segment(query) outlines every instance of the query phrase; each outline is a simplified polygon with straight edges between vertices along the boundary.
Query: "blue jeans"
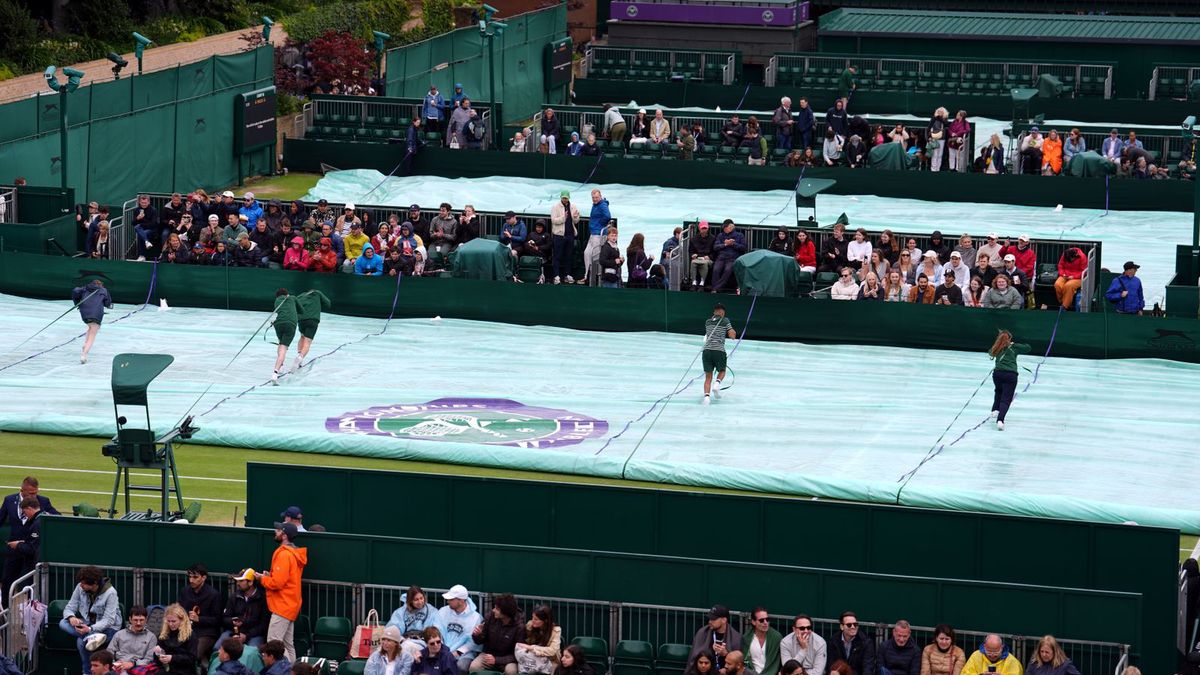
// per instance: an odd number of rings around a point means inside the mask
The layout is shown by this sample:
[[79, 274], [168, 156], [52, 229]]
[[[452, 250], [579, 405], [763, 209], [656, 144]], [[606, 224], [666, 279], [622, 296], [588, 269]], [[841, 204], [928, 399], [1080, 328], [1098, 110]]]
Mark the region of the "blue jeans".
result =
[[[77, 648], [80, 654], [82, 669], [82, 675], [88, 675], [90, 672], [90, 656], [92, 652], [88, 651], [85, 646], [86, 639], [92, 635], [90, 632], [87, 636], [80, 637], [76, 630], [71, 625], [68, 618], [63, 618], [59, 624], [59, 628], [65, 632], [75, 637], [77, 642]], [[111, 628], [102, 632], [110, 639], [116, 634], [116, 628]]]
[[799, 133], [801, 139], [800, 148], [805, 148], [810, 147], [812, 132], [810, 128], [809, 130], [801, 131]]
[[600, 286], [604, 288], [620, 288], [620, 283], [618, 282], [601, 281]]
[[790, 133], [776, 132], [776, 148], [781, 149], [790, 150], [792, 146], [792, 137]]

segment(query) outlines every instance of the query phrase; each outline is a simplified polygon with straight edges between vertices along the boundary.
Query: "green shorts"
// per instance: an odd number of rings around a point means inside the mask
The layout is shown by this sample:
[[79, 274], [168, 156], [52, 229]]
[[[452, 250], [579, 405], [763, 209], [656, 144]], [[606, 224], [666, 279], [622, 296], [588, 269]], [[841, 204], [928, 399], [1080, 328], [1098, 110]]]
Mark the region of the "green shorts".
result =
[[279, 345], [290, 346], [294, 338], [296, 331], [296, 324], [291, 322], [275, 322], [274, 326]]
[[702, 365], [705, 373], [709, 373], [715, 371], [721, 372], [726, 370], [727, 364], [727, 354], [722, 350], [712, 350], [706, 349], [702, 351]]
[[302, 336], [311, 340], [314, 339], [319, 325], [319, 320], [306, 320], [308, 319], [299, 321], [299, 329]]

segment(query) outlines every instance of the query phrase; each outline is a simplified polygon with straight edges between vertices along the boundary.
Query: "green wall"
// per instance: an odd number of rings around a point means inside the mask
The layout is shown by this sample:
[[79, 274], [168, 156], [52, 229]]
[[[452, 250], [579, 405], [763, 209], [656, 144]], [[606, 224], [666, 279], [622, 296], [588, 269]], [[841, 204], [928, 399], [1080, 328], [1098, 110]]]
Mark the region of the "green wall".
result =
[[[1052, 633], [1061, 637], [1129, 643], [1137, 650], [1143, 633], [1143, 598], [1138, 594], [976, 581], [939, 579], [673, 557], [359, 535], [307, 535], [300, 543], [310, 550], [306, 578], [372, 584], [405, 585], [416, 583], [438, 589], [462, 582], [468, 589], [556, 598], [629, 602], [704, 608], [718, 602], [743, 610], [765, 601], [785, 612], [802, 611], [821, 617], [835, 616], [852, 606], [868, 620], [890, 621], [901, 615], [921, 626], [946, 621], [958, 626], [1032, 635]], [[272, 530], [58, 517], [48, 517], [43, 525], [42, 559], [49, 562], [172, 569], [183, 569], [200, 559], [211, 569], [231, 570], [268, 564], [274, 546]], [[505, 504], [517, 515], [528, 512], [529, 497]], [[399, 532], [421, 512], [411, 512], [412, 517], [391, 518]], [[387, 513], [400, 517], [404, 508], [394, 503]], [[503, 518], [504, 527], [511, 527], [512, 518]]]
[[[692, 334], [698, 330], [697, 318], [709, 315], [712, 297], [697, 293], [521, 284], [449, 278], [404, 278], [396, 306], [396, 317], [440, 316], [526, 325], [552, 325], [584, 330], [662, 331]], [[756, 339], [902, 346], [933, 349], [981, 350], [991, 343], [998, 328], [1010, 329], [1040, 353], [1045, 350], [1057, 317], [1055, 312], [1026, 310], [1016, 311], [878, 303], [869, 309], [854, 303], [767, 297], [758, 299], [751, 332]], [[174, 305], [270, 311], [275, 289], [283, 285], [295, 289], [319, 288], [333, 299], [334, 313], [370, 317], [386, 317], [397, 285], [391, 279], [262, 269], [158, 265], [157, 286], [152, 302], [164, 297]], [[1054, 356], [1089, 358], [1159, 358], [1200, 363], [1200, 321], [1183, 319], [1122, 316], [1104, 312], [1063, 314], [1053, 346]], [[84, 260], [20, 253], [0, 253], [0, 292], [43, 298], [64, 298], [82, 269], [102, 271], [110, 277], [109, 288], [117, 302], [140, 303], [145, 299], [155, 265], [126, 261]], [[744, 295], [722, 298], [733, 317], [746, 317], [752, 299]], [[1163, 339], [1159, 329], [1183, 336]], [[956, 327], [952, 332], [943, 329], [948, 322]]]
[[[601, 104], [607, 102], [647, 101], [671, 107], [694, 107], [732, 109], [742, 99], [744, 87], [694, 83], [605, 80], [587, 78], [574, 81], [575, 102], [581, 104]], [[1115, 122], [1163, 125], [1177, 125], [1187, 116], [1196, 113], [1197, 105], [1189, 102], [1162, 99], [1151, 101], [1128, 98], [1101, 99], [1035, 98], [1029, 104], [1029, 116], [1043, 114], [1046, 119], [1059, 119], [1111, 124]], [[928, 118], [939, 105], [953, 110], [964, 109], [971, 115], [1004, 120], [1013, 120], [1014, 110], [1010, 96], [882, 91], [864, 87], [855, 91], [850, 110], [884, 114], [912, 114]], [[798, 91], [795, 87], [752, 87], [745, 94], [743, 109], [774, 109], [782, 96], [806, 95], [818, 110], [823, 111], [832, 105], [837, 91], [806, 88]], [[1024, 116], [1026, 107], [1022, 104], [1019, 114]], [[1149, 75], [1143, 86], [1148, 87]]]
[[[167, 192], [219, 187], [237, 181], [239, 164], [233, 150], [234, 94], [273, 84], [273, 49], [269, 46], [252, 51], [215, 57], [170, 69], [93, 83], [68, 95], [68, 181], [82, 202], [91, 200], [118, 205], [134, 191]], [[61, 162], [51, 160], [60, 156], [59, 123], [60, 94], [48, 93], [0, 107], [0, 166], [9, 175], [21, 175], [34, 185], [61, 185]], [[248, 155], [244, 168], [247, 175], [274, 170], [269, 148]]]
[[[396, 523], [378, 516], [400, 504], [421, 503], [421, 518], [405, 518], [403, 532], [408, 536], [444, 540], [613, 551], [695, 558], [714, 556], [713, 522], [737, 523], [739, 546], [720, 547], [720, 556], [733, 560], [869, 572], [1124, 591], [1143, 594], [1148, 652], [1167, 654], [1172, 650], [1179, 531], [1167, 529], [877, 505], [548, 482], [341, 468], [247, 463], [246, 525], [269, 528], [288, 504], [301, 503], [307, 524], [320, 523], [331, 531], [384, 536], [396, 533]], [[522, 510], [522, 527], [497, 528], [478, 514], [508, 503], [537, 504]], [[996, 542], [1010, 542], [1020, 555], [994, 556]], [[1056, 549], [1073, 551], [1070, 557], [1035, 553], [1051, 542]]]
[[465, 93], [471, 98], [501, 102], [505, 123], [530, 117], [545, 102], [557, 103], [564, 100], [566, 86], [549, 89], [545, 76], [544, 57], [546, 45], [567, 36], [566, 3], [557, 3], [549, 8], [511, 17], [496, 17], [509, 25], [494, 41], [496, 97], [489, 92], [489, 52], [487, 43], [476, 26], [463, 28], [414, 44], [390, 50], [386, 54], [387, 96], [423, 99], [432, 82], [447, 101], [454, 94], [454, 83], [463, 83]]
[[[413, 173], [454, 177], [516, 176], [584, 181], [590, 174], [592, 182], [740, 190], [795, 189], [800, 170], [780, 165], [758, 167], [700, 161], [606, 158], [598, 163], [594, 158], [493, 151], [474, 152], [466, 162], [461, 151], [426, 147], [413, 162]], [[838, 182], [826, 192], [833, 194], [862, 195], [943, 201], [997, 203], [1043, 206], [1061, 204], [1070, 208], [1105, 208], [1105, 182], [1102, 178], [1046, 177], [1025, 175], [994, 176], [946, 172], [934, 176], [927, 172], [814, 167], [804, 173], [807, 178], [834, 178]], [[376, 169], [384, 173], [392, 172], [404, 156], [404, 145], [286, 139], [285, 163], [293, 171], [320, 171], [320, 163]], [[1112, 208], [1120, 210], [1191, 211], [1194, 187], [1187, 181], [1141, 181], [1113, 179], [1108, 188]]]

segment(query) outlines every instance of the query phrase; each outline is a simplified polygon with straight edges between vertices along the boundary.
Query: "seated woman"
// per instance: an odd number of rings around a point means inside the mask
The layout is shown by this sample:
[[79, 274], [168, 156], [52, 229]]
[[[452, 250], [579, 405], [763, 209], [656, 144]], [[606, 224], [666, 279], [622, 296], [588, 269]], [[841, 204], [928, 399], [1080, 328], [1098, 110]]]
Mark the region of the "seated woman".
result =
[[890, 271], [890, 266], [882, 257], [878, 250], [872, 250], [869, 259], [863, 262], [862, 267], [858, 273], [859, 280], [865, 280], [867, 274], [874, 273], [878, 279], [885, 279]]
[[943, 267], [939, 262], [936, 252], [931, 250], [924, 253], [923, 258], [917, 270], [917, 276], [925, 275], [933, 286], [942, 284], [943, 271]]
[[178, 673], [190, 673], [195, 671], [197, 659], [197, 638], [193, 633], [192, 623], [187, 612], [177, 602], [168, 606], [164, 611], [163, 622], [158, 638], [154, 664], [163, 670], [168, 670]]
[[444, 645], [444, 639], [440, 629], [435, 625], [430, 625], [420, 633], [425, 645], [420, 652], [421, 658], [413, 665], [411, 675], [454, 675], [458, 673], [458, 668], [455, 656], [451, 650]]
[[904, 249], [910, 253], [911, 261], [914, 266], [921, 263], [923, 254], [922, 250], [917, 247], [917, 243], [915, 238], [910, 237], [906, 241]]
[[867, 148], [861, 137], [857, 135], [852, 135], [847, 142], [845, 149], [845, 153], [847, 164], [850, 168], [859, 168], [864, 167], [867, 153]]
[[1063, 159], [1063, 143], [1059, 136], [1057, 131], [1052, 129], [1048, 133], [1047, 137], [1042, 146], [1042, 175], [1057, 175], [1061, 174]]
[[791, 241], [788, 236], [787, 229], [781, 226], [777, 231], [776, 235], [770, 242], [768, 246], [768, 250], [785, 255], [791, 256]]
[[[553, 675], [594, 675], [594, 670], [586, 661], [586, 656], [581, 648], [577, 645], [570, 645], [563, 649], [560, 659], [559, 666], [554, 670]], [[710, 658], [709, 665], [711, 671], [712, 662]], [[707, 671], [704, 675], [708, 675]]]
[[842, 156], [842, 145], [838, 140], [832, 127], [827, 127], [826, 134], [822, 149], [822, 155], [826, 166], [832, 167], [838, 164]]
[[1055, 293], [1061, 307], [1068, 310], [1073, 309], [1075, 297], [1082, 284], [1082, 277], [1088, 266], [1087, 256], [1077, 247], [1071, 247], [1064, 251], [1058, 262], [1058, 277], [1054, 285]]
[[873, 272], [868, 272], [865, 280], [859, 288], [857, 299], [862, 300], [868, 300], [883, 301], [885, 295], [883, 287], [879, 284], [879, 277]]
[[1072, 128], [1065, 141], [1063, 149], [1063, 159], [1068, 168], [1071, 161], [1076, 155], [1081, 154], [1087, 151], [1087, 147], [1086, 142], [1078, 128]]
[[397, 627], [389, 625], [384, 628], [379, 648], [370, 655], [365, 665], [364, 675], [411, 675], [414, 660], [412, 655], [400, 646], [404, 639]]
[[816, 166], [819, 158], [815, 155], [814, 151], [811, 147], [807, 147], [801, 156], [799, 166], [806, 167]]
[[649, 142], [650, 136], [650, 120], [647, 118], [645, 109], [639, 109], [635, 117], [631, 126], [631, 134], [629, 142], [630, 146]]
[[964, 666], [966, 661], [965, 655], [962, 649], [955, 645], [955, 633], [952, 627], [946, 624], [940, 624], [934, 628], [935, 637], [933, 642], [926, 646], [921, 653], [921, 663], [920, 672], [924, 675], [958, 675]]
[[1039, 640], [1037, 647], [1026, 671], [1026, 675], [1080, 675], [1080, 673], [1054, 637], [1049, 634]]
[[883, 298], [884, 302], [908, 302], [908, 296], [909, 284], [905, 283], [899, 271], [894, 270], [889, 272], [884, 283]]
[[713, 653], [707, 649], [703, 649], [695, 658], [685, 671], [684, 675], [718, 675], [719, 671], [716, 666], [716, 660]]
[[802, 229], [797, 232], [793, 246], [794, 253], [794, 257], [799, 267], [801, 272], [816, 273], [817, 257], [815, 245], [806, 231]]
[[[413, 585], [400, 597], [401, 606], [393, 612], [387, 624], [398, 628], [403, 636], [415, 638], [419, 638], [428, 627], [437, 625], [437, 609], [427, 604], [427, 597], [421, 586]], [[395, 249], [407, 258], [408, 266], [406, 273], [411, 274], [415, 251], [415, 246], [411, 239], [411, 235], [406, 234], [404, 244]]]
[[982, 303], [984, 295], [989, 289], [983, 285], [981, 278], [973, 274], [970, 279], [967, 293], [964, 293], [963, 304], [969, 307], [982, 307]]
[[534, 609], [530, 620], [526, 625], [525, 640], [516, 644], [515, 651], [519, 673], [529, 674], [552, 673], [558, 665], [561, 643], [561, 627], [556, 626], [551, 608], [547, 605], [540, 605]]
[[386, 256], [387, 252], [394, 244], [394, 235], [388, 223], [380, 223], [378, 231], [376, 235], [370, 238], [370, 242], [375, 249], [376, 253], [380, 255]]
[[190, 260], [190, 253], [187, 247], [181, 241], [179, 235], [175, 232], [171, 232], [168, 237], [167, 241], [164, 245], [159, 258], [160, 262], [169, 263], [187, 264]]
[[879, 251], [883, 260], [890, 265], [894, 265], [898, 261], [899, 255], [899, 241], [890, 229], [884, 229], [879, 236], [878, 242], [874, 245], [874, 249]]
[[891, 271], [899, 273], [901, 278], [902, 282], [910, 286], [916, 282], [917, 270], [917, 264], [912, 260], [910, 251], [906, 249], [900, 253], [898, 262], [892, 266]]

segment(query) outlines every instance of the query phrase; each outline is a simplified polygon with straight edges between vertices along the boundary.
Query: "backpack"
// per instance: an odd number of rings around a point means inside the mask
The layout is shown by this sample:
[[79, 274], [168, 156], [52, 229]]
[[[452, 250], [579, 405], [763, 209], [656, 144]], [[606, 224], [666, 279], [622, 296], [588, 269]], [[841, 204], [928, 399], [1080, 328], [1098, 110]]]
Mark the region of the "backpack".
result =
[[473, 121], [471, 123], [472, 128], [471, 133], [475, 140], [482, 141], [485, 135], [485, 131], [484, 126], [480, 123]]

